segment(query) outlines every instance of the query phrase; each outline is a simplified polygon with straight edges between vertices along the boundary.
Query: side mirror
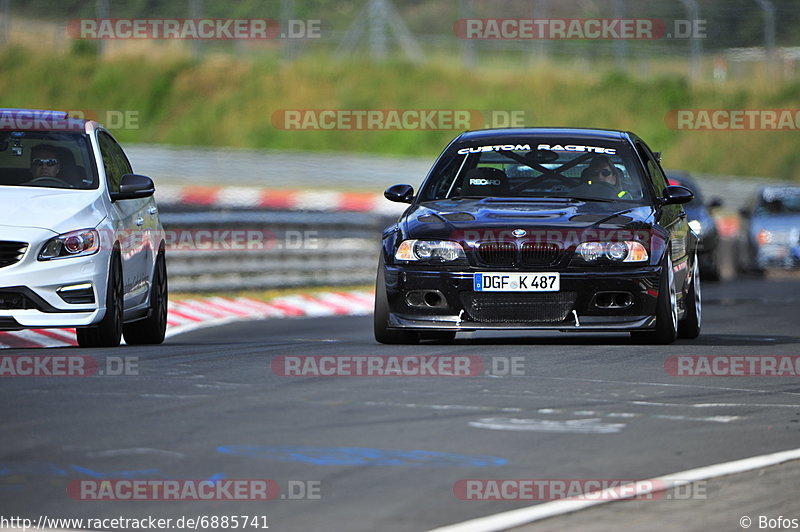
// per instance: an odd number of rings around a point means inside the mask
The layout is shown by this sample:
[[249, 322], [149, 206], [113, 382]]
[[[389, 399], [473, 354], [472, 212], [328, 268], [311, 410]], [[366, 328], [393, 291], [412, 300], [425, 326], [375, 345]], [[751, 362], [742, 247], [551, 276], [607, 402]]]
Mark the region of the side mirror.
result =
[[693, 193], [688, 188], [681, 186], [674, 185], [665, 187], [661, 201], [663, 205], [680, 204], [684, 204], [690, 202], [694, 197]]
[[412, 186], [407, 184], [398, 184], [392, 186], [385, 190], [384, 197], [390, 201], [402, 203], [411, 203], [414, 196], [414, 190]]
[[710, 210], [717, 209], [723, 206], [723, 202], [720, 198], [716, 197], [712, 198], [708, 205], [708, 209]]
[[149, 177], [136, 174], [126, 174], [121, 177], [119, 192], [111, 192], [111, 200], [113, 201], [130, 199], [145, 198], [152, 196], [156, 190], [153, 182]]

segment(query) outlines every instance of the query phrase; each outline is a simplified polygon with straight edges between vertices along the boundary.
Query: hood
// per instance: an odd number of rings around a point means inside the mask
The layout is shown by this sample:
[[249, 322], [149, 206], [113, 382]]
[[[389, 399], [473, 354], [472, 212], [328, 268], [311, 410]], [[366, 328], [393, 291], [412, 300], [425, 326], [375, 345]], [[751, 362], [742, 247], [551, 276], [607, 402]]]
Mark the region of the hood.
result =
[[474, 199], [444, 200], [422, 203], [409, 210], [405, 218], [407, 235], [416, 238], [441, 238], [447, 234], [478, 229], [494, 230], [498, 231], [520, 229], [528, 231], [557, 230], [650, 230], [654, 213], [651, 206], [632, 206], [615, 203], [553, 199], [529, 199], [521, 200], [494, 198]]
[[8, 227], [24, 227], [45, 229], [58, 233], [84, 228], [95, 227], [105, 216], [102, 201], [102, 196], [99, 190], [75, 190], [29, 187], [2, 186], [0, 190], [0, 198], [4, 207], [0, 211], [0, 225]]

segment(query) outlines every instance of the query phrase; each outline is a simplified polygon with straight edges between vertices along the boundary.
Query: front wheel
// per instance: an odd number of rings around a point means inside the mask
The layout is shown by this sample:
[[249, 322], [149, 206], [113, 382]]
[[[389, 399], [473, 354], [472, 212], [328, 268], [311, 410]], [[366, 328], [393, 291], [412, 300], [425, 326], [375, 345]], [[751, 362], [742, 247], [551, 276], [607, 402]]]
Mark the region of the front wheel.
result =
[[113, 252], [109, 266], [108, 283], [106, 294], [106, 309], [104, 317], [96, 326], [76, 329], [77, 340], [80, 347], [115, 347], [119, 345], [122, 336], [124, 296], [123, 289], [121, 260], [118, 252]]
[[373, 317], [374, 321], [374, 336], [376, 341], [383, 344], [417, 344], [420, 339], [420, 335], [416, 332], [400, 330], [392, 330], [388, 328], [389, 306], [385, 283], [384, 261], [382, 255], [378, 267], [376, 283], [374, 313]]
[[687, 301], [685, 317], [679, 322], [678, 329], [678, 338], [694, 339], [698, 337], [700, 333], [702, 320], [702, 308], [701, 293], [700, 270], [698, 264], [697, 258], [695, 258], [692, 277], [692, 281], [686, 297]]
[[631, 331], [631, 337], [635, 342], [647, 344], [671, 344], [676, 340], [678, 331], [678, 318], [677, 299], [675, 286], [673, 266], [669, 249], [667, 248], [660, 278], [656, 314], [656, 326], [654, 330], [646, 331]]

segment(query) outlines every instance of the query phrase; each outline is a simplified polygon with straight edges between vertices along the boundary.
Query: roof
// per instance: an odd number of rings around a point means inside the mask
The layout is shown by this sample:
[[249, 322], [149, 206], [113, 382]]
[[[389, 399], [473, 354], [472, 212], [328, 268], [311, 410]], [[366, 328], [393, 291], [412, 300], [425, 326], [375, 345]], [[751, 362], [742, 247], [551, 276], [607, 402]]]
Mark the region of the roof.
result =
[[73, 131], [84, 132], [90, 120], [76, 117], [75, 113], [71, 114], [66, 111], [27, 109], [18, 109], [0, 108], [0, 131], [19, 130], [54, 131]]
[[629, 137], [629, 133], [616, 130], [595, 129], [585, 128], [503, 128], [499, 129], [488, 129], [468, 131], [459, 136], [457, 141], [471, 141], [495, 138], [523, 137], [528, 136], [543, 137], [547, 136], [556, 137], [565, 137], [579, 139], [604, 140], [616, 141], [625, 139]]

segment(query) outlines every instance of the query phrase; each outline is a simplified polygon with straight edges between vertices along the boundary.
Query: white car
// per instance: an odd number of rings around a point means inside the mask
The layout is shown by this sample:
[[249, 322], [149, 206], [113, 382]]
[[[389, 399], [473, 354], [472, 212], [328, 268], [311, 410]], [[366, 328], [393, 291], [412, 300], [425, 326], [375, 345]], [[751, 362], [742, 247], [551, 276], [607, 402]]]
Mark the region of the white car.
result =
[[158, 344], [164, 341], [167, 313], [167, 280], [165, 258], [165, 237], [154, 198], [154, 184], [150, 178], [135, 174], [121, 147], [104, 127], [93, 121], [71, 118], [65, 112], [9, 109], [0, 109], [0, 195], [3, 207], [0, 211], [0, 330], [75, 327], [79, 346], [110, 347], [119, 345], [122, 334], [127, 344]]

